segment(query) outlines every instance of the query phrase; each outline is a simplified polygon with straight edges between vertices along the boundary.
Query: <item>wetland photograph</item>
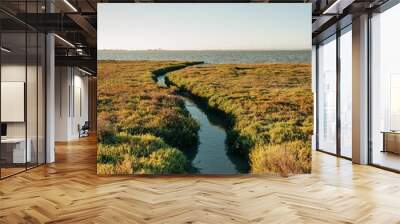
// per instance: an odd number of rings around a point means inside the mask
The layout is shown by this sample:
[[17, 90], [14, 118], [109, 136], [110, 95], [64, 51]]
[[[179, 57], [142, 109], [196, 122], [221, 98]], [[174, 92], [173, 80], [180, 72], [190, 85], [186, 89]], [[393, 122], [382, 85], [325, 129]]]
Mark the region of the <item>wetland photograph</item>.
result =
[[98, 126], [97, 173], [101, 175], [126, 174], [276, 174], [286, 176], [297, 174], [311, 173], [311, 141], [313, 133], [313, 98], [311, 76], [311, 4], [283, 4], [254, 3], [232, 4], [227, 3], [197, 4], [142, 4], [98, 3], [98, 59], [97, 120]]

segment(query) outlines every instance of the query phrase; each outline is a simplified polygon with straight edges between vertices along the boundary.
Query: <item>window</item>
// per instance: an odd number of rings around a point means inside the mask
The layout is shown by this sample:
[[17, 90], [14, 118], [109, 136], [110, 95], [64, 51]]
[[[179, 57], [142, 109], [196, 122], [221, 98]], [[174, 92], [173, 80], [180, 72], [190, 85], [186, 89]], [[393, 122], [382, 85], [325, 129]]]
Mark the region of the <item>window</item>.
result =
[[371, 48], [372, 69], [371, 74], [371, 96], [370, 100], [371, 108], [370, 114], [371, 124], [371, 138], [372, 142], [371, 155], [371, 161], [373, 164], [397, 170], [400, 170], [400, 105], [399, 101], [400, 97], [400, 64], [398, 58], [398, 52], [400, 52], [400, 34], [397, 29], [400, 18], [400, 5], [397, 5], [379, 14], [375, 14], [371, 19]]
[[349, 26], [341, 31], [340, 42], [340, 154], [345, 157], [352, 158], [352, 37], [351, 26]]
[[318, 91], [317, 95], [318, 101], [318, 149], [332, 153], [336, 153], [336, 74], [336, 36], [333, 36], [318, 46], [318, 54]]

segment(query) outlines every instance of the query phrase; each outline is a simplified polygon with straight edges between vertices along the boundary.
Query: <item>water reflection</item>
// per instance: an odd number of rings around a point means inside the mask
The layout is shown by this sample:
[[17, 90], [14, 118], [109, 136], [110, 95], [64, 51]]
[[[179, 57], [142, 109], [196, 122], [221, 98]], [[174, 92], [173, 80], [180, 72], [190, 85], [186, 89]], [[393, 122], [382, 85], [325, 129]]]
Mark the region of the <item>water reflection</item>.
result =
[[[186, 109], [188, 110], [192, 117], [198, 121], [200, 125], [199, 140], [197, 147], [189, 149], [183, 151], [191, 163], [191, 167], [190, 172], [193, 173], [218, 174], [226, 174], [247, 173], [249, 168], [248, 159], [243, 157], [242, 155], [237, 155], [229, 152], [227, 142], [227, 136], [226, 129], [228, 128], [229, 122], [226, 117], [222, 116], [214, 111], [208, 109], [207, 105], [187, 94], [182, 93], [181, 95], [184, 100]], [[157, 77], [157, 83], [161, 86], [168, 87], [164, 76]]]

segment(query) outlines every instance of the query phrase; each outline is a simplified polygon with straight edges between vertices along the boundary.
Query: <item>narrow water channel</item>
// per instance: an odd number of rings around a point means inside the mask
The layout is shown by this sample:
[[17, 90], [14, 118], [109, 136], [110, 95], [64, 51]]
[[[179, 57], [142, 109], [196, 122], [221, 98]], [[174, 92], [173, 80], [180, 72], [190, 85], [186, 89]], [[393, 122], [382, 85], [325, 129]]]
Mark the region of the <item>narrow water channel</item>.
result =
[[[193, 168], [193, 173], [215, 174], [225, 174], [248, 173], [248, 160], [239, 156], [228, 153], [228, 146], [226, 143], [226, 137], [227, 137], [224, 120], [222, 118], [203, 107], [193, 99], [181, 93], [181, 96], [184, 100], [186, 108], [194, 119], [198, 121], [200, 125], [199, 138], [199, 143], [196, 150], [186, 150], [189, 152], [184, 152], [191, 161], [191, 164]], [[166, 74], [157, 77], [157, 84], [164, 87], [168, 87], [165, 81]]]

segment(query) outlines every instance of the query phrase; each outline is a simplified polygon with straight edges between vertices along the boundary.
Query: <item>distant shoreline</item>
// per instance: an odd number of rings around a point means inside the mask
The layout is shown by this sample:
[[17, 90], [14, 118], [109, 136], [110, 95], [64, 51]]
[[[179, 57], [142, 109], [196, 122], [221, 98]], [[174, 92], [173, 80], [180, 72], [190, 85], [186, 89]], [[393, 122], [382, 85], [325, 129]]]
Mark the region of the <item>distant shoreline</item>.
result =
[[223, 51], [227, 52], [231, 51], [238, 52], [242, 51], [243, 52], [303, 52], [310, 51], [311, 53], [311, 49], [295, 50], [237, 50], [233, 49], [225, 50], [159, 50], [155, 49], [143, 50], [128, 50], [108, 49], [99, 49], [96, 51], [101, 52], [192, 52], [196, 51], [203, 52], [218, 52]]
[[294, 51], [296, 50], [287, 51], [279, 50], [281, 51], [243, 50], [204, 50], [206, 51], [194, 50], [189, 51], [185, 50], [174, 51], [168, 50], [142, 50], [138, 51], [116, 50], [99, 50], [97, 56], [97, 60], [109, 60], [132, 61], [140, 60], [159, 61], [202, 61], [208, 64], [254, 64], [277, 63], [311, 63], [311, 50], [302, 50]]

